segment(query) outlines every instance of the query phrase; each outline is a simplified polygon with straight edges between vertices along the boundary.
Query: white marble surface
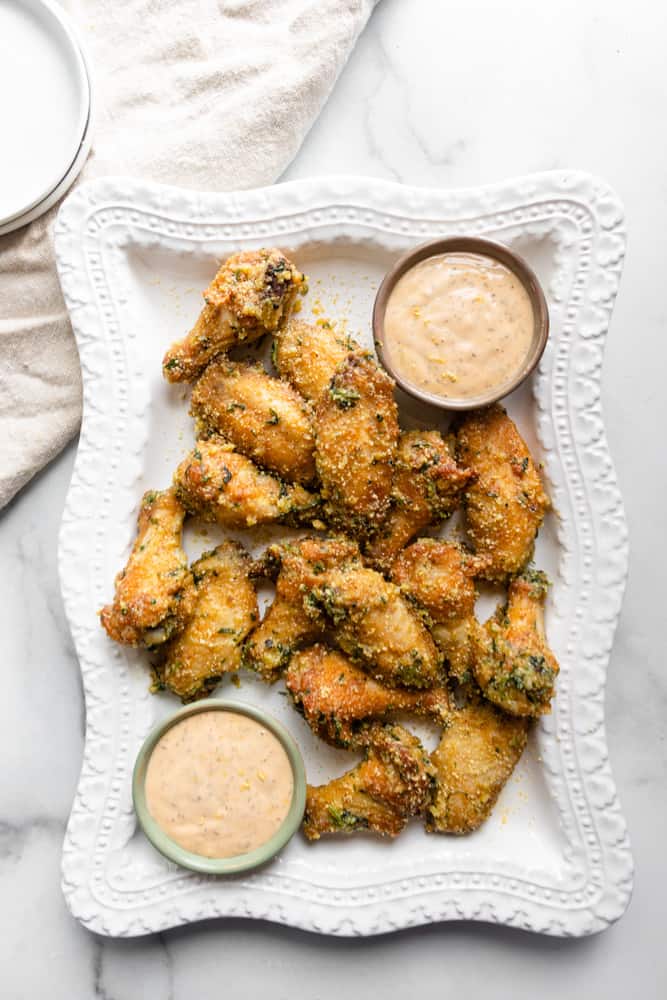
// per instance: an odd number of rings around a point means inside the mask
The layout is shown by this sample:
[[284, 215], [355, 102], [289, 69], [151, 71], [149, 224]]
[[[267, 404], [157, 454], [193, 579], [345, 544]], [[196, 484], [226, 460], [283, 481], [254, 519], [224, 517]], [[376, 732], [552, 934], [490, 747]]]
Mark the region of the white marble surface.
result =
[[663, 120], [667, 88], [663, 54], [667, 12], [648, 0], [535, 3], [462, 0], [383, 0], [288, 177], [344, 170], [436, 185], [472, 184], [551, 167], [577, 167], [606, 176], [626, 201], [630, 251], [606, 354], [604, 396], [610, 442], [627, 505], [632, 545], [630, 580], [610, 668], [607, 711], [611, 757], [638, 864], [633, 902], [622, 921], [599, 937], [573, 942], [544, 939], [484, 926], [448, 925], [367, 941], [329, 940], [271, 926], [229, 922], [173, 931], [152, 939], [113, 942], [90, 935], [69, 918], [59, 888], [60, 846], [80, 763], [83, 709], [77, 666], [62, 611], [56, 576], [56, 533], [75, 452], [72, 446], [1, 514], [3, 696], [0, 709], [0, 754], [4, 765], [0, 793], [0, 995], [9, 998], [105, 998], [111, 1000], [251, 997], [268, 990], [277, 998], [379, 997], [392, 988], [409, 996], [438, 990], [464, 999], [484, 994], [497, 998], [569, 995], [616, 999], [633, 991], [646, 1000], [667, 996], [667, 956], [663, 944], [664, 857], [667, 687], [658, 637], [663, 613], [657, 568], [665, 558], [662, 502], [667, 472], [658, 450], [666, 420], [663, 271], [667, 248], [667, 139]]

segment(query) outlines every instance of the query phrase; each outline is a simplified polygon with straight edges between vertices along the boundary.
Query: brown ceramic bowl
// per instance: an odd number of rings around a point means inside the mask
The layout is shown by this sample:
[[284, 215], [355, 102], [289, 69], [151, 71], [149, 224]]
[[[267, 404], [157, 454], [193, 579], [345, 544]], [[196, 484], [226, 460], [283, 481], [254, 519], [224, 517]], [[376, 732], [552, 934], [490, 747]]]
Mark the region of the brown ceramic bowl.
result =
[[[372, 320], [375, 345], [381, 363], [400, 387], [408, 394], [424, 402], [446, 410], [465, 410], [492, 404], [516, 389], [536, 367], [546, 346], [549, 332], [549, 313], [544, 293], [535, 274], [523, 258], [502, 244], [476, 237], [453, 237], [427, 242], [404, 254], [387, 273], [378, 290], [374, 304]], [[408, 381], [394, 368], [385, 336], [384, 319], [387, 303], [398, 280], [409, 270], [424, 259], [447, 253], [468, 253], [494, 258], [514, 272], [526, 289], [531, 301], [535, 318], [534, 332], [530, 349], [521, 367], [513, 378], [495, 387], [484, 396], [464, 399], [436, 395], [422, 389]]]

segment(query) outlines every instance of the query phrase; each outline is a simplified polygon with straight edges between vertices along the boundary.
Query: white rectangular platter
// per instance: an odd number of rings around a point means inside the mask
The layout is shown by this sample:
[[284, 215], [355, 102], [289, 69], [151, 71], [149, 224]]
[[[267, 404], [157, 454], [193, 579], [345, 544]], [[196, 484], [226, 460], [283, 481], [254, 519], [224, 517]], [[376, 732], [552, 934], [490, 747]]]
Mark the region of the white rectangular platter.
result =
[[[206, 918], [227, 916], [260, 918], [328, 934], [369, 935], [437, 921], [473, 918], [556, 935], [584, 935], [598, 931], [623, 914], [632, 888], [632, 857], [608, 762], [604, 725], [605, 676], [627, 568], [626, 526], [603, 426], [600, 401], [602, 351], [623, 261], [625, 242], [620, 201], [604, 183], [580, 173], [554, 171], [479, 189], [440, 191], [353, 177], [331, 177], [230, 194], [203, 194], [113, 177], [82, 185], [62, 207], [55, 229], [59, 274], [79, 347], [84, 383], [84, 414], [80, 443], [60, 536], [60, 584], [82, 672], [86, 703], [86, 742], [81, 775], [63, 849], [63, 888], [73, 915], [97, 933], [124, 937], [143, 934]], [[163, 382], [160, 364], [166, 346], [189, 328], [201, 307], [200, 294], [224, 257], [241, 248], [275, 244], [287, 250], [311, 279], [303, 315], [328, 315], [370, 345], [370, 311], [381, 276], [400, 252], [429, 238], [461, 233], [495, 237], [525, 254], [547, 289], [552, 323], [550, 342], [535, 378], [507, 401], [511, 413], [544, 467], [555, 510], [539, 536], [535, 560], [552, 578], [546, 629], [561, 666], [553, 714], [537, 725], [527, 751], [486, 826], [466, 839], [426, 834], [417, 822], [393, 843], [367, 837], [331, 838], [310, 846], [299, 833], [277, 859], [256, 873], [222, 880], [178, 870], [153, 850], [137, 827], [130, 798], [134, 757], [149, 728], [178, 704], [168, 695], [151, 696], [143, 654], [112, 645], [98, 624], [97, 611], [111, 597], [114, 575], [127, 559], [140, 497], [147, 488], [163, 488], [193, 440], [186, 389]], [[240, 689], [227, 682], [218, 694], [267, 706], [291, 729], [303, 750], [310, 780], [317, 784], [351, 766], [350, 756], [319, 744], [279, 691], [242, 674]], [[443, 426], [443, 417], [400, 400], [403, 420]], [[186, 542], [191, 554], [210, 547], [218, 534], [194, 529]]]

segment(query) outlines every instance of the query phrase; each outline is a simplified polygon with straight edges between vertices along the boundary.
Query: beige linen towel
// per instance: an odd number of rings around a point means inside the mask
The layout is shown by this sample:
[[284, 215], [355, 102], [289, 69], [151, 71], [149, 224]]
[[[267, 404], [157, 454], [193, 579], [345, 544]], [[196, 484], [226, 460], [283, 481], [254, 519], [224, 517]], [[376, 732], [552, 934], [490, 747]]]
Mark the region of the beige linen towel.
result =
[[[79, 25], [90, 52], [97, 86], [97, 109], [91, 155], [81, 175], [83, 179], [111, 173], [126, 174], [198, 189], [221, 190], [250, 187], [273, 182], [291, 161], [328, 94], [377, 0], [122, 0], [64, 0], [63, 5]], [[78, 429], [82, 407], [78, 356], [56, 276], [51, 239], [55, 208], [44, 217], [0, 240], [0, 507], [63, 448]]]

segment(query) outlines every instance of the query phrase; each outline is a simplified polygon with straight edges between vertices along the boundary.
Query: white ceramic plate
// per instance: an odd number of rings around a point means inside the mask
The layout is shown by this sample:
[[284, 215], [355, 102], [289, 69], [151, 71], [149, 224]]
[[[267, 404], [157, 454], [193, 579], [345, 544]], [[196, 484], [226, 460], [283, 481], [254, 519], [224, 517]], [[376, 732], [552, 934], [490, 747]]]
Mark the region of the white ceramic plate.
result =
[[91, 87], [87, 63], [73, 25], [63, 10], [48, 0], [4, 0], [0, 5], [0, 132], [2, 138], [2, 185], [0, 189], [0, 234], [21, 226], [45, 211], [67, 190], [79, 172], [90, 146]]
[[[63, 886], [70, 909], [87, 927], [104, 934], [130, 937], [217, 915], [261, 918], [320, 932], [348, 935], [375, 934], [424, 923], [461, 918], [496, 922], [557, 935], [584, 935], [600, 930], [622, 914], [631, 892], [632, 858], [607, 758], [603, 717], [605, 674], [624, 585], [628, 553], [623, 509], [606, 443], [600, 405], [602, 351], [625, 252], [621, 205], [606, 185], [586, 175], [559, 171], [468, 191], [423, 190], [369, 179], [333, 177], [232, 194], [203, 194], [111, 178], [83, 185], [67, 200], [57, 219], [56, 242], [60, 277], [79, 346], [84, 380], [84, 416], [79, 449], [61, 530], [60, 569], [63, 596], [82, 670], [87, 712], [84, 763], [64, 845]], [[369, 343], [370, 309], [383, 272], [401, 251], [428, 238], [459, 233], [480, 234], [506, 241], [526, 256], [547, 289], [553, 322], [550, 342], [534, 381], [510, 398], [508, 407], [544, 464], [557, 514], [548, 518], [538, 540], [536, 560], [554, 580], [547, 610], [547, 630], [562, 667], [554, 713], [539, 724], [526, 753], [486, 826], [466, 839], [425, 834], [417, 821], [393, 844], [362, 836], [307, 844], [299, 834], [275, 862], [253, 875], [217, 881], [178, 870], [154, 851], [137, 828], [130, 800], [134, 757], [148, 729], [177, 704], [167, 695], [151, 696], [143, 654], [111, 644], [97, 622], [96, 611], [111, 597], [114, 576], [126, 559], [143, 490], [164, 487], [193, 440], [185, 388], [164, 383], [159, 365], [166, 345], [189, 328], [201, 305], [200, 294], [223, 257], [242, 247], [277, 244], [293, 254], [312, 279], [305, 308], [343, 319]], [[350, 756], [319, 744], [279, 691], [243, 675], [240, 690], [227, 683], [220, 693], [267, 706], [290, 728], [302, 747], [311, 779], [316, 783], [350, 766]], [[190, 531], [189, 552], [210, 546], [218, 534], [210, 528], [207, 538]], [[406, 420], [442, 421], [414, 405], [403, 410]], [[260, 541], [283, 532], [263, 531]]]

